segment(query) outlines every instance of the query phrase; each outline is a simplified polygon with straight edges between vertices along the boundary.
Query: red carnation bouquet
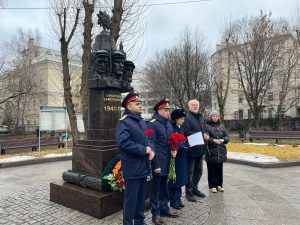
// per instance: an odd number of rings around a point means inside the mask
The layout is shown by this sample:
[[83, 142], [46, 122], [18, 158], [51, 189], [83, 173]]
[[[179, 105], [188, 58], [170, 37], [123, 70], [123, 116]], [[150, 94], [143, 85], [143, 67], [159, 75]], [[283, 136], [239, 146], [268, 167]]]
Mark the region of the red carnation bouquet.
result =
[[[149, 130], [145, 130], [144, 133], [145, 136], [148, 137], [148, 141], [151, 142], [150, 134], [151, 135], [155, 132], [151, 129], [147, 129]], [[152, 168], [151, 163], [148, 159], [149, 174], [150, 172], [149, 177], [149, 179], [152, 180]]]
[[[187, 141], [186, 137], [183, 135], [179, 133], [172, 133], [170, 136], [169, 141], [168, 139], [168, 144], [171, 145], [171, 151], [177, 151], [181, 142]], [[175, 157], [172, 156], [170, 162], [169, 169], [168, 180], [174, 183], [176, 182], [176, 178], [175, 163]]]

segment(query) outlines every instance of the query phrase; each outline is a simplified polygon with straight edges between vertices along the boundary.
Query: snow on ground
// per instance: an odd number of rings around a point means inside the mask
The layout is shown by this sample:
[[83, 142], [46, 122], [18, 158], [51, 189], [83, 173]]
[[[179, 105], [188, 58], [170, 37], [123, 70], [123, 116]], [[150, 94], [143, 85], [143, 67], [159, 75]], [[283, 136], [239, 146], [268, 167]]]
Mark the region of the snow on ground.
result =
[[[270, 144], [271, 143], [261, 143], [247, 142], [248, 143], [243, 143], [247, 145], [252, 145], [265, 146], [269, 146]], [[277, 144], [271, 144], [273, 145], [279, 147], [283, 147], [287, 145]]]
[[58, 157], [71, 156], [72, 154], [72, 152], [68, 152], [70, 153], [58, 154], [48, 154], [41, 157], [43, 158], [53, 158]]
[[227, 155], [228, 158], [231, 159], [241, 160], [245, 161], [256, 162], [264, 163], [273, 162], [279, 162], [280, 160], [273, 156], [269, 156], [263, 155], [256, 153], [246, 153], [232, 152], [228, 152]]
[[18, 156], [7, 158], [0, 159], [0, 163], [3, 163], [16, 162], [29, 160], [41, 158], [53, 158], [58, 157], [71, 156], [72, 154], [70, 151], [69, 153], [59, 154], [48, 154], [41, 157], [25, 156]]
[[0, 159], [0, 163], [16, 162], [20, 161], [24, 161], [34, 159], [37, 157], [27, 156], [16, 156], [14, 157]]
[[[277, 157], [263, 155], [255, 153], [244, 153], [232, 152], [228, 152], [227, 156], [228, 156], [229, 159], [244, 160], [244, 161], [257, 162], [264, 163], [273, 162], [277, 162], [281, 161], [276, 158]], [[6, 158], [0, 159], [0, 163], [5, 163], [23, 161], [35, 159], [37, 159], [40, 157], [24, 156], [14, 156], [16, 157]], [[50, 154], [42, 156], [41, 158], [53, 158], [58, 157], [71, 156], [72, 154], [70, 151], [69, 153], [59, 154]]]

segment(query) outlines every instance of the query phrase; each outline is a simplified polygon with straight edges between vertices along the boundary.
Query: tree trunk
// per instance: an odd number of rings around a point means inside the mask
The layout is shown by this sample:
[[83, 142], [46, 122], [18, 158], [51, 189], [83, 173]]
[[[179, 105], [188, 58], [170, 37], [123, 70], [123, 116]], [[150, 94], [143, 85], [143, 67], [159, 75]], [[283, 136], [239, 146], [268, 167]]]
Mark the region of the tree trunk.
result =
[[71, 79], [70, 75], [69, 66], [68, 61], [69, 63], [68, 54], [68, 43], [62, 38], [60, 39], [61, 45], [62, 64], [63, 74], [63, 78], [64, 96], [70, 123], [71, 128], [71, 132], [73, 140], [73, 143], [76, 143], [78, 141], [79, 137], [77, 123], [77, 119], [74, 107], [72, 100], [71, 86], [70, 83]]
[[90, 5], [89, 1], [83, 1], [84, 8], [85, 12], [85, 17], [83, 27], [84, 25], [84, 33], [83, 31], [84, 40], [82, 48], [83, 48], [82, 61], [82, 67], [81, 88], [80, 92], [81, 98], [81, 103], [82, 107], [83, 119], [85, 131], [85, 137], [88, 126], [88, 89], [87, 82], [88, 76], [89, 62], [91, 50], [92, 42], [92, 30], [93, 26], [92, 17], [94, 11], [94, 7], [95, 1], [93, 1]]
[[123, 5], [123, 0], [114, 0], [114, 7], [112, 11], [113, 12], [112, 23], [111, 35], [116, 44], [118, 40], [118, 39], [120, 36], [120, 27], [122, 16], [124, 11], [123, 10], [122, 3]]

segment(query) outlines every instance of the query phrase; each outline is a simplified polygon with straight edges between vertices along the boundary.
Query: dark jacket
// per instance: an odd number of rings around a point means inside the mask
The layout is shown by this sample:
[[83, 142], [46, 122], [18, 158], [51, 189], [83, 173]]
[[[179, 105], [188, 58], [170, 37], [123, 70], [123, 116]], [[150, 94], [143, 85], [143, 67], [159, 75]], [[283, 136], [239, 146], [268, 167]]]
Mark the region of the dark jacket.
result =
[[[144, 134], [144, 132], [147, 128], [146, 124], [140, 115], [129, 112], [131, 111], [126, 110], [124, 115], [120, 120], [117, 125], [116, 130], [116, 137], [117, 143], [121, 152], [121, 156], [122, 168], [124, 179], [134, 179], [146, 177], [150, 174], [148, 154], [146, 154], [146, 146], [149, 146], [153, 148]], [[125, 114], [127, 118], [124, 118]]]
[[155, 147], [157, 161], [156, 159], [152, 162], [156, 164], [151, 167], [156, 168], [161, 168], [161, 173], [159, 174], [154, 174], [164, 176], [168, 175], [171, 149], [169, 144], [168, 143], [169, 138], [173, 131], [171, 123], [166, 119], [162, 117], [157, 113], [154, 113], [154, 114], [151, 121], [147, 124], [149, 129], [152, 129], [154, 132], [152, 136], [152, 140]]
[[[203, 135], [205, 132], [206, 121], [200, 113], [194, 113], [190, 111], [186, 114], [184, 125], [183, 123], [183, 128], [186, 136], [188, 136], [196, 133], [201, 131]], [[207, 152], [207, 147], [205, 143], [204, 145], [200, 145], [194, 146], [190, 148], [189, 149], [187, 153], [188, 153], [188, 157], [200, 157], [206, 154]]]
[[[187, 185], [188, 177], [187, 157], [187, 142], [183, 142], [179, 145], [179, 149], [177, 150], [177, 154], [175, 160], [176, 181], [177, 182], [171, 183], [173, 182], [169, 182], [168, 186], [172, 188], [176, 188], [184, 186], [186, 183]], [[172, 124], [173, 130], [175, 132], [182, 134], [184, 134], [182, 126], [180, 127], [179, 128], [176, 124]]]
[[[209, 121], [206, 126], [206, 130], [208, 133], [210, 137], [208, 141], [208, 153], [206, 156], [206, 161], [209, 163], [222, 163], [226, 161], [227, 159], [227, 150], [225, 144], [229, 143], [229, 137], [226, 130], [224, 126], [219, 123], [221, 122], [216, 122]], [[223, 143], [219, 145], [213, 142], [213, 139], [224, 139]]]

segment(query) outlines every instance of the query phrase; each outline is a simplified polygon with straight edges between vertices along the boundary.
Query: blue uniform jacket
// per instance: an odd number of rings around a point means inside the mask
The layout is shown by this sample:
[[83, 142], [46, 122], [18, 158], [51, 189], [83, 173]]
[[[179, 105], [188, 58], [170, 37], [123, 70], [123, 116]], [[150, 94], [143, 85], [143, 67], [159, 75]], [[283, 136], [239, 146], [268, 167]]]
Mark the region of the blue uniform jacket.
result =
[[[179, 149], [177, 150], [177, 154], [175, 160], [176, 181], [177, 182], [169, 182], [168, 185], [169, 187], [174, 188], [178, 188], [183, 186], [187, 184], [188, 180], [188, 175], [187, 156], [187, 142], [183, 142], [179, 145]], [[184, 135], [183, 127], [178, 127], [176, 124], [172, 124], [173, 128], [173, 131], [181, 134]]]
[[153, 162], [153, 168], [161, 168], [161, 173], [156, 175], [159, 175], [164, 176], [168, 175], [171, 149], [169, 144], [168, 143], [169, 138], [173, 131], [171, 123], [166, 119], [162, 117], [157, 113], [155, 113], [152, 118], [152, 119], [148, 124], [148, 128], [153, 130], [154, 132], [152, 136], [153, 143], [155, 147], [156, 153], [156, 158]]
[[135, 179], [147, 177], [150, 173], [149, 163], [148, 154], [146, 154], [146, 146], [150, 146], [154, 152], [153, 144], [149, 143], [148, 137], [144, 135], [144, 131], [147, 129], [147, 125], [140, 115], [129, 112], [131, 111], [126, 110], [124, 115], [127, 115], [127, 117], [119, 121], [116, 128], [116, 135], [117, 143], [121, 152], [121, 156], [122, 168], [124, 179]]

